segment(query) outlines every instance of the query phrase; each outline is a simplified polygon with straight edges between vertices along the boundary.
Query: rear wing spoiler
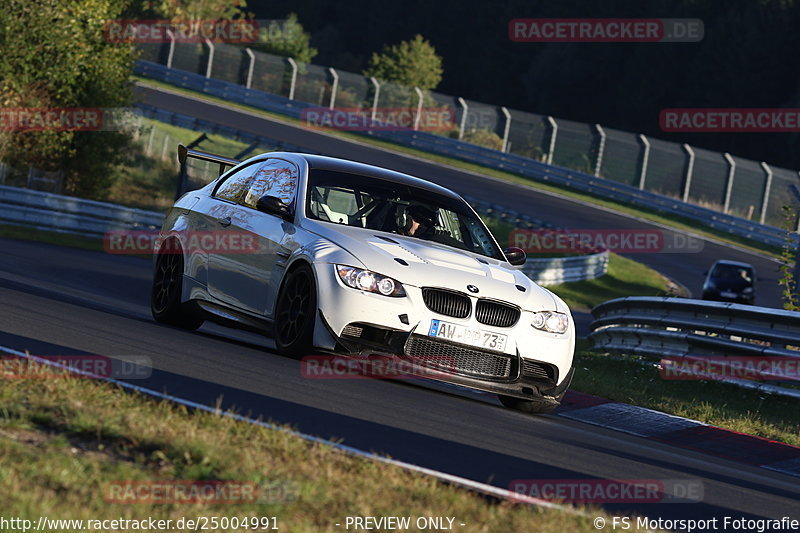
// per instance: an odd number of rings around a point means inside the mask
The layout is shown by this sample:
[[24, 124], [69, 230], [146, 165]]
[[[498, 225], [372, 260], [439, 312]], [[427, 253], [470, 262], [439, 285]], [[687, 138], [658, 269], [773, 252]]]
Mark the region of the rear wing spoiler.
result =
[[178, 160], [182, 168], [184, 167], [188, 158], [191, 158], [206, 161], [213, 163], [219, 164], [219, 174], [222, 175], [227, 167], [233, 167], [242, 162], [240, 160], [229, 158], [222, 156], [188, 148], [182, 144], [178, 144]]

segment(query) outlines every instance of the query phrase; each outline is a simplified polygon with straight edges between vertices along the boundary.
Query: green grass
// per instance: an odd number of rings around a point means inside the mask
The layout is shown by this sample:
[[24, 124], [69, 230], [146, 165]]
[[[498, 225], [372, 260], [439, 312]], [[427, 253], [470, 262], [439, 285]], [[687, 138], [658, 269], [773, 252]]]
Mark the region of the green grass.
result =
[[696, 420], [728, 429], [800, 446], [800, 412], [796, 401], [713, 381], [665, 380], [661, 378], [657, 368], [639, 364], [634, 358], [626, 359], [588, 351], [590, 341], [579, 341], [575, 362], [576, 370], [571, 389]]
[[[676, 215], [659, 212], [596, 197], [553, 184], [538, 182], [526, 177], [508, 172], [496, 170], [450, 157], [433, 154], [394, 143], [376, 139], [363, 134], [334, 130], [325, 130], [328, 134], [380, 147], [484, 175], [527, 186], [539, 190], [556, 194], [583, 202], [607, 208], [613, 211], [629, 215], [673, 228], [774, 257], [780, 255], [780, 249], [711, 228], [701, 227], [698, 222]], [[190, 95], [199, 99], [221, 104], [268, 117], [290, 124], [303, 125], [302, 121], [254, 107], [227, 101], [220, 98], [193, 91], [155, 80], [133, 75], [132, 80], [148, 85]]]
[[[502, 532], [513, 531], [567, 531], [583, 533], [593, 532], [592, 518], [608, 514], [588, 508], [586, 517], [560, 510], [492, 502], [472, 493], [393, 466], [343, 454], [326, 445], [313, 444], [292, 435], [203, 412], [193, 412], [87, 379], [55, 377], [36, 379], [0, 379], [0, 494], [4, 515], [34, 520], [42, 515], [57, 519], [178, 519], [182, 517], [277, 517], [279, 530], [295, 532], [342, 531], [345, 516], [450, 516], [465, 524], [464, 531]], [[245, 482], [258, 487], [273, 487], [273, 492], [260, 492], [255, 500], [224, 504], [178, 502], [169, 504], [105, 502], [109, 484], [131, 481], [164, 483], [172, 480]]]
[[560, 284], [548, 287], [568, 304], [573, 311], [587, 311], [600, 303], [616, 298], [627, 296], [686, 296], [685, 291], [658, 272], [640, 263], [616, 254], [610, 253], [607, 274], [599, 278], [592, 280]]

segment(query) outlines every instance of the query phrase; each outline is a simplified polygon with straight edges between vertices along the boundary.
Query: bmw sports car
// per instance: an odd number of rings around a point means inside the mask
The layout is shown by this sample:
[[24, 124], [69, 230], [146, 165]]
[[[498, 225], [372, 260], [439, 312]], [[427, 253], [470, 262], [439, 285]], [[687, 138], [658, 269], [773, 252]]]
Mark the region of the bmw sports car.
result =
[[206, 320], [263, 332], [274, 338], [278, 353], [295, 357], [313, 354], [336, 354], [358, 358], [378, 356], [424, 368], [437, 367], [434, 379], [497, 394], [504, 405], [533, 413], [549, 412], [559, 404], [572, 379], [575, 332], [568, 306], [553, 293], [530, 280], [520, 269], [526, 254], [516, 247], [503, 250], [469, 204], [454, 192], [423, 179], [356, 162], [299, 153], [268, 152], [242, 162], [179, 147], [181, 165], [190, 157], [220, 164], [220, 177], [200, 189], [184, 194], [171, 208], [156, 242], [151, 307], [156, 321], [194, 330]]

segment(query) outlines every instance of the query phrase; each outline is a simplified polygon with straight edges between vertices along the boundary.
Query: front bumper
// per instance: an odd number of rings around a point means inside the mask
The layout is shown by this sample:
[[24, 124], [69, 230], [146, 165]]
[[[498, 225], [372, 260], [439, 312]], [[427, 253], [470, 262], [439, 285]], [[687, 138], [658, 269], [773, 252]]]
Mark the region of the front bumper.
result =
[[[571, 381], [573, 372], [574, 326], [561, 335], [539, 331], [530, 326], [530, 319], [524, 311], [517, 324], [511, 327], [494, 327], [479, 323], [472, 317], [462, 320], [433, 313], [426, 307], [419, 288], [405, 285], [407, 297], [394, 298], [368, 293], [345, 287], [336, 278], [332, 268], [317, 269], [320, 317], [329, 333], [337, 342], [337, 353], [359, 357], [390, 357], [409, 363], [422, 370], [439, 369], [433, 376], [424, 371], [422, 376], [487, 392], [531, 400], [544, 400], [556, 403]], [[509, 336], [504, 351], [498, 352], [456, 343], [427, 336], [433, 318]], [[437, 357], [447, 362], [443, 365], [431, 361]]]
[[361, 359], [375, 357], [381, 358], [388, 357], [396, 361], [408, 364], [415, 369], [414, 376], [460, 385], [487, 392], [531, 400], [543, 400], [558, 403], [562, 394], [570, 385], [575, 367], [570, 368], [565, 376], [559, 376], [558, 367], [549, 363], [521, 357], [518, 353], [513, 355], [483, 351], [467, 346], [402, 331], [385, 329], [361, 323], [347, 325], [342, 336], [337, 337], [340, 353]]

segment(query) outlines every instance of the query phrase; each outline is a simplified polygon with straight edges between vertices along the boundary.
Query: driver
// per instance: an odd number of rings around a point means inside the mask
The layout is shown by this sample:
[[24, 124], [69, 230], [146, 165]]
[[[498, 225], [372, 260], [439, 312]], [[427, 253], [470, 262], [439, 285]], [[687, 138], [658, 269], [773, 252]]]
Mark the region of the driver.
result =
[[400, 228], [402, 234], [409, 236], [419, 237], [432, 234], [438, 218], [437, 213], [433, 210], [421, 205], [413, 205], [406, 208], [406, 212], [408, 220], [405, 224], [405, 227]]

